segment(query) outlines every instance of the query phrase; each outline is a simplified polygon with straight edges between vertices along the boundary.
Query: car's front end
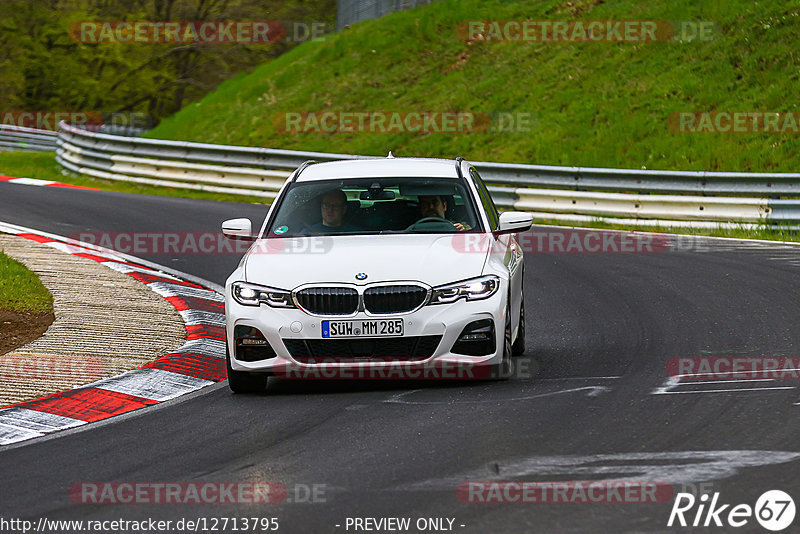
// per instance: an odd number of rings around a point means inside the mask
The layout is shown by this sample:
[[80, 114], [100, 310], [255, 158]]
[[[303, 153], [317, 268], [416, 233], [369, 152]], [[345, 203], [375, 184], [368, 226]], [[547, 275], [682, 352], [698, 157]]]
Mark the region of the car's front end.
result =
[[229, 383], [234, 392], [261, 391], [269, 374], [289, 378], [488, 378], [512, 356], [524, 351], [524, 303], [522, 297], [522, 253], [510, 233], [530, 228], [532, 217], [515, 212], [498, 214], [487, 189], [473, 167], [459, 158], [454, 161], [389, 157], [302, 165], [288, 179], [256, 234], [247, 219], [233, 219], [223, 223], [223, 232], [231, 238], [256, 240], [226, 283], [226, 307]]
[[[328, 237], [325, 246], [317, 247], [293, 243], [300, 252], [272, 254], [266, 240], [258, 240], [226, 284], [227, 337], [232, 371], [265, 373], [292, 378], [479, 378], [503, 360], [509, 289], [507, 275], [487, 260], [485, 246], [466, 252], [453, 244], [453, 235], [412, 235]], [[491, 235], [477, 234], [476, 239], [489, 241]], [[320, 237], [299, 237], [292, 240], [314, 240]]]

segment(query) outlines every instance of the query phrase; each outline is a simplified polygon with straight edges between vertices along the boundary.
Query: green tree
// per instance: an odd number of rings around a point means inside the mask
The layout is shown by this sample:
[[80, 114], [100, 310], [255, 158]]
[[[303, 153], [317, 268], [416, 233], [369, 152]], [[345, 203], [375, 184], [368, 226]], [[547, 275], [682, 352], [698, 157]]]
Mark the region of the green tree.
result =
[[297, 44], [286, 41], [270, 44], [184, 42], [180, 43], [86, 43], [69, 37], [70, 26], [85, 21], [299, 21], [304, 23], [321, 22], [332, 30], [335, 20], [335, 0], [277, 0], [269, 2], [249, 0], [4, 0], [0, 4], [0, 111], [12, 109], [39, 110], [93, 110], [103, 112], [144, 112], [156, 123], [216, 88], [222, 81], [279, 55]]

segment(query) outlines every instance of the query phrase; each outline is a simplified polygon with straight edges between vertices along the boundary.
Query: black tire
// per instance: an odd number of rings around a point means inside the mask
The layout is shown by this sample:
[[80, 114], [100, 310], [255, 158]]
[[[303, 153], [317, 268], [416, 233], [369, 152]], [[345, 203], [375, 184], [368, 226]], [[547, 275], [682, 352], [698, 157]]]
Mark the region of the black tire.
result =
[[496, 380], [506, 380], [510, 378], [512, 369], [511, 358], [513, 351], [512, 347], [511, 312], [510, 299], [509, 299], [504, 328], [503, 347], [503, 357], [500, 363], [491, 366], [490, 378]]
[[520, 313], [517, 337], [512, 346], [512, 352], [513, 356], [521, 356], [525, 351], [525, 334], [526, 330], [525, 317], [525, 305], [524, 290], [523, 292], [520, 307]]
[[226, 346], [226, 363], [229, 387], [233, 392], [238, 394], [245, 393], [261, 393], [265, 391], [269, 376], [267, 373], [256, 373], [237, 371], [233, 370], [231, 366], [229, 353]]

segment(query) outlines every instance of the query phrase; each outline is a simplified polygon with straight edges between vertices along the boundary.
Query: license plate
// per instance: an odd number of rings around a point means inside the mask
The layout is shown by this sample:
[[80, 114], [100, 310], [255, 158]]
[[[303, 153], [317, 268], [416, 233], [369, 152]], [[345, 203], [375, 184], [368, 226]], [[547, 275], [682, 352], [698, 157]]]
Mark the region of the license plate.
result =
[[329, 320], [322, 321], [322, 338], [350, 337], [370, 337], [403, 336], [403, 319], [386, 319], [384, 320], [345, 320], [341, 321]]

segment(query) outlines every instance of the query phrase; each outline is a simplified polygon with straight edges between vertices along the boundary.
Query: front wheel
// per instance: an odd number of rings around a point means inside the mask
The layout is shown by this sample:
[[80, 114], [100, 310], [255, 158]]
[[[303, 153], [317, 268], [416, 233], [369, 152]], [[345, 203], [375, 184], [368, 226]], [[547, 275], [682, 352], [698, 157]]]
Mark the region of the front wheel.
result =
[[512, 346], [512, 355], [517, 356], [522, 355], [525, 351], [525, 334], [526, 330], [525, 317], [525, 302], [524, 293], [523, 291], [520, 307], [520, 313], [519, 320], [517, 337]]
[[501, 362], [491, 366], [490, 378], [498, 380], [505, 380], [511, 377], [512, 371], [512, 367], [511, 356], [513, 352], [512, 343], [511, 318], [511, 307], [509, 298], [504, 328], [503, 347], [503, 354]]
[[229, 387], [234, 393], [261, 393], [265, 390], [269, 376], [267, 373], [253, 373], [233, 370], [231, 366], [230, 357], [226, 346], [226, 363]]

